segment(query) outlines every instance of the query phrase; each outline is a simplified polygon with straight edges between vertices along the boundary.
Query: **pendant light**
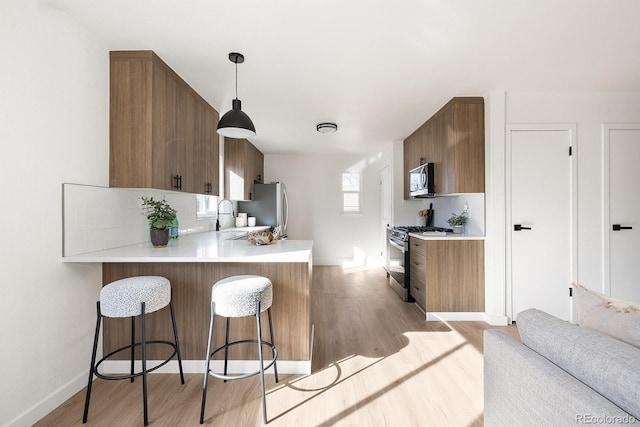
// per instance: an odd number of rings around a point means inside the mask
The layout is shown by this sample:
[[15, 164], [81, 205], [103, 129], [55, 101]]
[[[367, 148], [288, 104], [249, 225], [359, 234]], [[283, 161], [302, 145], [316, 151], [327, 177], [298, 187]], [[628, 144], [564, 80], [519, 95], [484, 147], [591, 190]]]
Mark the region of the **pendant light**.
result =
[[217, 128], [217, 132], [221, 135], [228, 137], [242, 139], [256, 136], [255, 126], [249, 116], [241, 110], [241, 102], [237, 97], [237, 63], [244, 63], [244, 57], [241, 53], [233, 52], [229, 54], [229, 60], [236, 64], [236, 96], [232, 103], [232, 108], [220, 118]]

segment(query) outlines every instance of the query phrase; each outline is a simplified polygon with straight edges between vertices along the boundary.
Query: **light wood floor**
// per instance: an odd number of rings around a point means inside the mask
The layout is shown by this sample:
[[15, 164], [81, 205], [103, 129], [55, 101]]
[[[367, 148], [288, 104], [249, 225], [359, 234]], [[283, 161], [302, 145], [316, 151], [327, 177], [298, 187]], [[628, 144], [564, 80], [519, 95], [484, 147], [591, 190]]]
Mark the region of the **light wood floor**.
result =
[[[483, 426], [483, 375], [482, 371], [483, 329], [495, 328], [482, 322], [425, 322], [423, 313], [414, 305], [402, 302], [386, 283], [386, 273], [381, 267], [349, 268], [316, 266], [313, 270], [313, 321], [316, 333], [312, 374], [308, 376], [282, 376], [276, 385], [272, 375], [267, 376], [267, 407], [270, 426]], [[151, 426], [197, 426], [199, 422], [202, 382], [202, 375], [185, 375], [186, 385], [181, 385], [177, 375], [154, 374], [149, 379], [149, 420]], [[213, 378], [209, 382], [205, 424], [212, 426], [249, 426], [262, 425], [259, 381], [257, 377], [224, 383]], [[95, 380], [87, 426], [142, 426], [141, 382]], [[82, 390], [39, 422], [36, 426], [80, 426], [85, 394]], [[517, 337], [515, 325], [500, 328]]]

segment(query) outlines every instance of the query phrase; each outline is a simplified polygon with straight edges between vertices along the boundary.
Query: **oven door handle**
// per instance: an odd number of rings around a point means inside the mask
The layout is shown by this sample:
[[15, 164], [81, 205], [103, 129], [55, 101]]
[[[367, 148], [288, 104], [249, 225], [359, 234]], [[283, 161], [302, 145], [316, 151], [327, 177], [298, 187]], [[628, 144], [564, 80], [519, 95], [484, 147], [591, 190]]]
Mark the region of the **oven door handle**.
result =
[[394, 241], [393, 240], [389, 240], [389, 244], [394, 247], [400, 250], [404, 253], [406, 249], [404, 245], [400, 245]]

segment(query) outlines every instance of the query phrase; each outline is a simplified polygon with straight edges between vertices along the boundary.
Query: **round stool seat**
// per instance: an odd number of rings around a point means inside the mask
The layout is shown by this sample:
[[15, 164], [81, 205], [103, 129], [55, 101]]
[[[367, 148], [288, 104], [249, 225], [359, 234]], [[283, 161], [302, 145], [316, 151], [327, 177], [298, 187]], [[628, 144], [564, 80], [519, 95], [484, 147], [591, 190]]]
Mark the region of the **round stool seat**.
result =
[[137, 276], [123, 279], [113, 282], [103, 287], [100, 293], [100, 308], [102, 316], [111, 317], [129, 317], [141, 315], [141, 303], [145, 302], [145, 313], [151, 313], [167, 306], [171, 300], [171, 289], [170, 282], [167, 278], [159, 276]]
[[271, 307], [272, 303], [272, 282], [266, 277], [254, 275], [239, 275], [228, 277], [215, 283], [212, 289], [212, 300], [215, 304], [215, 313], [220, 316], [227, 317], [239, 317], [252, 316], [256, 315], [256, 305], [259, 300], [260, 304], [260, 312], [264, 311]]

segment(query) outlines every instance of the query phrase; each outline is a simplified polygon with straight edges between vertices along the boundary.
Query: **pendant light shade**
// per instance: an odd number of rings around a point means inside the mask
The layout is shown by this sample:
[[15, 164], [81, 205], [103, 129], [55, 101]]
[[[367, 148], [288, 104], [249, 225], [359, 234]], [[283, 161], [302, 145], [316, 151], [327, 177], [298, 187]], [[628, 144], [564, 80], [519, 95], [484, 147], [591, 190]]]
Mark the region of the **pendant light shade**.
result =
[[237, 96], [237, 64], [244, 62], [244, 56], [239, 53], [233, 52], [229, 54], [229, 61], [236, 63], [236, 96], [232, 103], [232, 108], [220, 118], [217, 128], [217, 132], [221, 135], [233, 138], [245, 138], [254, 137], [256, 134], [255, 127], [248, 115], [241, 110], [241, 102]]

